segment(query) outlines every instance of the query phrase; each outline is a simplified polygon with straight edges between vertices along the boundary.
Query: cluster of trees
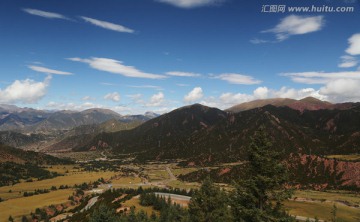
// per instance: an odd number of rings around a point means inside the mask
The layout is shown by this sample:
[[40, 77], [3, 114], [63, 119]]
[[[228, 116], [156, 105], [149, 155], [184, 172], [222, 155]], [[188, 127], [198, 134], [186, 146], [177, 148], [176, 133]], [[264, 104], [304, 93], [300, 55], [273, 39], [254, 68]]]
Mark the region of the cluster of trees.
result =
[[24, 198], [25, 197], [36, 195], [48, 193], [51, 192], [47, 189], [35, 189], [35, 191], [33, 192], [29, 192], [25, 191], [23, 194]]
[[13, 185], [20, 182], [20, 180], [26, 180], [30, 182], [32, 182], [33, 178], [36, 178], [37, 180], [50, 179], [55, 177], [60, 176], [60, 174], [46, 170], [34, 164], [29, 163], [21, 164], [16, 163], [12, 162], [3, 162], [5, 163], [0, 163], [0, 186], [4, 186]]

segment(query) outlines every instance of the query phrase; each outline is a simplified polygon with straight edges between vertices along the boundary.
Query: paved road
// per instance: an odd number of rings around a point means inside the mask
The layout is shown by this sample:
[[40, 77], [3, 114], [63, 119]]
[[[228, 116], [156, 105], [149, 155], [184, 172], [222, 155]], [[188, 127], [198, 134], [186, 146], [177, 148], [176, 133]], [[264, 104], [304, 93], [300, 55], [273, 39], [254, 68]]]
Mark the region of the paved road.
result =
[[100, 196], [98, 196], [91, 198], [88, 202], [88, 204], [80, 211], [82, 212], [87, 210], [91, 208], [97, 201], [99, 197]]
[[165, 197], [166, 199], [170, 197], [171, 199], [176, 200], [186, 201], [190, 201], [191, 197], [189, 196], [174, 194], [169, 193], [155, 192], [155, 195], [159, 195], [161, 197]]

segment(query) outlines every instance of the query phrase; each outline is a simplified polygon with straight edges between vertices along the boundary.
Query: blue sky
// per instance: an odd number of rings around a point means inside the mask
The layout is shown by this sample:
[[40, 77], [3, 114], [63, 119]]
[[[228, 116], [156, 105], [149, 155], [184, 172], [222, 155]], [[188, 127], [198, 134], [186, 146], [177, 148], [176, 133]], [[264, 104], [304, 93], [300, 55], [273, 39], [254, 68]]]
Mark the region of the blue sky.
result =
[[[333, 102], [360, 101], [360, 24], [360, 3], [355, 0], [309, 0], [305, 1], [287, 0], [260, 0], [254, 1], [234, 0], [64, 0], [14, 0], [0, 2], [0, 103], [12, 104], [43, 109], [62, 109], [81, 110], [95, 107], [110, 108], [122, 114], [137, 114], [150, 110], [160, 113], [167, 112], [175, 108], [194, 103], [223, 108], [251, 100], [279, 97], [300, 99], [309, 96]], [[353, 7], [353, 12], [289, 12], [289, 6], [312, 7], [312, 5], [319, 7]], [[271, 5], [286, 5], [285, 12], [260, 12], [264, 8], [269, 11]]]

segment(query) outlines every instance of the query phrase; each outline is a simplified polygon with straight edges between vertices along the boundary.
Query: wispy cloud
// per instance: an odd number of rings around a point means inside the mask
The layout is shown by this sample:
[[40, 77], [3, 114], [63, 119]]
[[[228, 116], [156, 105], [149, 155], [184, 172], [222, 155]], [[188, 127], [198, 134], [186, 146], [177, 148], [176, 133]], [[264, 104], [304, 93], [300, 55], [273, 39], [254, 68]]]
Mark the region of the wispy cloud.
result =
[[102, 71], [109, 72], [115, 74], [119, 74], [128, 77], [137, 78], [158, 79], [163, 79], [168, 77], [161, 75], [143, 72], [139, 70], [132, 66], [128, 66], [124, 65], [122, 61], [106, 58], [100, 58], [94, 57], [89, 59], [75, 58], [68, 58], [68, 60], [79, 62], [81, 62], [89, 64], [91, 68]]
[[256, 38], [253, 39], [252, 40], [251, 38], [250, 43], [255, 44], [262, 44], [270, 42], [267, 40]]
[[177, 83], [176, 85], [181, 87], [185, 87], [190, 86], [189, 84]]
[[349, 68], [354, 67], [358, 64], [358, 60], [355, 57], [347, 55], [345, 55], [341, 57], [341, 62], [338, 66], [338, 67], [343, 68]]
[[319, 72], [313, 71], [315, 72], [308, 72], [288, 73], [284, 73], [280, 75], [289, 77], [292, 81], [299, 83], [312, 84], [325, 84], [331, 81], [341, 79], [360, 80], [360, 71], [337, 72]]
[[224, 0], [156, 0], [156, 1], [173, 5], [174, 6], [182, 8], [192, 8], [206, 6], [210, 6], [219, 5], [224, 2], [226, 1]]
[[349, 44], [348, 50], [347, 48], [346, 52], [349, 54], [352, 55], [360, 55], [360, 33], [352, 35], [348, 40]]
[[29, 14], [39, 16], [50, 19], [60, 19], [71, 20], [71, 19], [61, 14], [57, 13], [44, 11], [35, 9], [25, 8], [24, 7], [23, 11]]
[[184, 72], [174, 71], [170, 71], [172, 72], [167, 72], [166, 74], [171, 76], [186, 77], [200, 77], [201, 75], [201, 74], [189, 72]]
[[102, 85], [109, 86], [119, 86], [119, 84], [111, 83], [103, 82], [99, 83]]
[[128, 87], [134, 88], [149, 89], [160, 90], [158, 91], [163, 90], [163, 88], [159, 86], [151, 85], [128, 85]]
[[37, 66], [31, 65], [27, 67], [34, 71], [48, 74], [63, 75], [73, 75], [72, 73], [63, 71], [55, 70], [40, 66]]
[[80, 16], [80, 18], [81, 18], [87, 22], [88, 22], [96, 26], [106, 29], [119, 32], [132, 33], [136, 32], [134, 30], [123, 26], [118, 24], [111, 23], [106, 21], [98, 20], [96, 19], [83, 16]]
[[215, 76], [212, 78], [219, 79], [229, 82], [227, 83], [235, 84], [248, 85], [259, 84], [262, 82], [259, 80], [255, 79], [251, 76], [234, 73], [226, 73]]
[[266, 33], [273, 33], [275, 34], [278, 41], [282, 41], [288, 38], [293, 35], [301, 35], [314, 32], [321, 30], [324, 26], [325, 22], [325, 20], [323, 16], [303, 16], [291, 15], [282, 19], [279, 24], [278, 24], [273, 28], [263, 31], [261, 32]]

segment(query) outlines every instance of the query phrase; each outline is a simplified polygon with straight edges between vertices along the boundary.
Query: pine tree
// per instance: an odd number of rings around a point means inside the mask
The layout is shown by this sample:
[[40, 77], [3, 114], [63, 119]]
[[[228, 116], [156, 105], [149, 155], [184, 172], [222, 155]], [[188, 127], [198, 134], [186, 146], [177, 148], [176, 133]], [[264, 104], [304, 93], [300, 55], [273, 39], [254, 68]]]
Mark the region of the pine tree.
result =
[[247, 151], [248, 153], [248, 177], [238, 181], [235, 185], [236, 188], [231, 196], [231, 207], [235, 221], [257, 222], [268, 221], [293, 221], [293, 218], [287, 215], [287, 214], [283, 208], [282, 202], [291, 197], [292, 192], [284, 187], [284, 186], [287, 181], [287, 171], [284, 165], [280, 161], [280, 154], [275, 151], [267, 135], [263, 129], [260, 129], [255, 135]]
[[195, 192], [195, 193], [191, 200], [189, 204], [189, 208], [190, 220], [194, 222], [207, 222], [228, 221], [232, 221], [231, 214], [228, 203], [228, 197], [226, 193], [216, 186], [213, 183], [208, 177], [203, 183], [199, 191]]
[[111, 209], [104, 204], [102, 202], [97, 210], [96, 210], [91, 214], [89, 222], [116, 222], [117, 220], [117, 218], [113, 209]]
[[28, 222], [29, 221], [26, 216], [22, 216], [22, 217], [21, 221], [24, 222]]

